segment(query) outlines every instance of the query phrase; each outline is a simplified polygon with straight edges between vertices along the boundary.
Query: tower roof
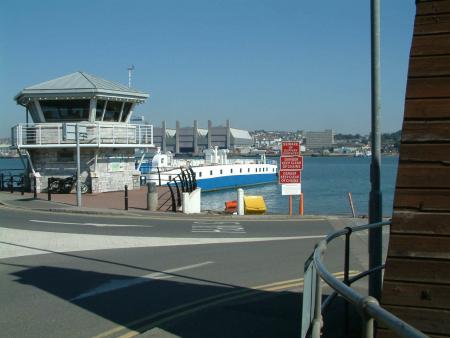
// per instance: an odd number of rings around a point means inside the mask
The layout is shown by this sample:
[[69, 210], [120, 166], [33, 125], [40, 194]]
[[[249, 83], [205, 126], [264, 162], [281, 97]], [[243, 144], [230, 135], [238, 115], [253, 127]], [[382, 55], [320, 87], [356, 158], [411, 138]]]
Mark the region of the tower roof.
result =
[[24, 89], [16, 95], [14, 99], [20, 104], [24, 103], [27, 99], [38, 98], [68, 98], [91, 97], [108, 97], [118, 99], [142, 102], [150, 96], [148, 94], [126, 86], [119, 83], [107, 80], [80, 71], [31, 86]]

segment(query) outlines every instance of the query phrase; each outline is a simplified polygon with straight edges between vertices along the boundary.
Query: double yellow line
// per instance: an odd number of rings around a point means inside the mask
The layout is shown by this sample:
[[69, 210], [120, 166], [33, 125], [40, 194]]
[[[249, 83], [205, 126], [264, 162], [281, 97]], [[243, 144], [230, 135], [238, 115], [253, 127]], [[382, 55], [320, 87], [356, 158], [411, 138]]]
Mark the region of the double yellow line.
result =
[[[267, 292], [281, 291], [301, 287], [304, 283], [304, 278], [288, 280], [231, 291], [225, 293], [204, 298], [167, 309], [119, 326], [93, 337], [94, 338], [114, 337], [127, 338], [133, 337], [138, 335], [153, 328], [177, 318], [217, 305], [223, 303]], [[345, 276], [343, 272], [338, 272], [333, 274], [336, 278], [341, 279]], [[350, 277], [357, 275], [359, 271], [349, 271]], [[130, 330], [129, 327], [135, 327], [135, 330]], [[157, 318], [163, 316], [163, 318], [156, 320]]]

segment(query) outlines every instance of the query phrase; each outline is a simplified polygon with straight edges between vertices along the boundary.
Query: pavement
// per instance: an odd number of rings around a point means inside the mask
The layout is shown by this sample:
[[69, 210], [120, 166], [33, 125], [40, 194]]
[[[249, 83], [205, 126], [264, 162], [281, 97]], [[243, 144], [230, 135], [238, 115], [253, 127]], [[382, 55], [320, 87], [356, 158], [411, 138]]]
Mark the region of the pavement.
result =
[[287, 215], [270, 214], [262, 215], [248, 215], [240, 216], [218, 212], [206, 211], [199, 214], [194, 214], [186, 215], [179, 212], [155, 211], [150, 211], [146, 210], [146, 189], [143, 188], [135, 191], [129, 191], [128, 210], [125, 210], [124, 196], [124, 192], [110, 192], [98, 194], [82, 194], [82, 207], [76, 206], [76, 194], [52, 194], [50, 202], [46, 193], [37, 194], [37, 198], [35, 200], [33, 193], [25, 192], [23, 195], [19, 192], [12, 193], [4, 191], [0, 191], [0, 205], [22, 209], [40, 211], [45, 211], [99, 215], [117, 215], [143, 217], [161, 217], [182, 218], [186, 219], [195, 218], [216, 218], [232, 219], [236, 218], [255, 219], [259, 220], [264, 219], [296, 220], [303, 219], [332, 219], [337, 221], [342, 220], [347, 226], [364, 222], [365, 218], [353, 219], [343, 215], [295, 215], [291, 216]]
[[[111, 211], [124, 211], [125, 207], [125, 196], [123, 191], [118, 191], [93, 194], [88, 193], [82, 195], [82, 209], [77, 207], [76, 193], [62, 194], [51, 194], [49, 202], [47, 193], [38, 193], [36, 199], [34, 199], [34, 194], [26, 192], [22, 195], [18, 190], [12, 193], [4, 191], [0, 193], [0, 201], [12, 205], [19, 207], [30, 207], [38, 209], [56, 209], [79, 210], [91, 212], [107, 209]], [[128, 190], [128, 202], [130, 211], [146, 211], [147, 201], [147, 189], [142, 186], [139, 190]], [[170, 196], [166, 187], [158, 187], [159, 202], [158, 211], [165, 211], [169, 205], [166, 202]]]

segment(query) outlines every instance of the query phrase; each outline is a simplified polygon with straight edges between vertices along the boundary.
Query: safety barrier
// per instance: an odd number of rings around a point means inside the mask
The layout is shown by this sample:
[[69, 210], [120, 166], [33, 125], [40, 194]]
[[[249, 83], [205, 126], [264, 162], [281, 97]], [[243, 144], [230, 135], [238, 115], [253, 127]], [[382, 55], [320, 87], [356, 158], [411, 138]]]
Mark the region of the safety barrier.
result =
[[0, 174], [0, 190], [3, 191], [8, 191], [12, 193], [17, 190], [21, 192], [22, 196], [24, 194], [25, 188], [25, 178], [24, 174], [15, 174], [7, 173], [9, 174], [1, 173]]
[[[112, 144], [115, 147], [128, 147], [149, 146], [153, 145], [153, 125], [124, 124], [92, 123], [79, 123], [80, 130], [80, 147], [111, 147]], [[65, 124], [61, 123], [41, 123], [39, 124], [18, 124], [12, 128], [12, 140], [13, 146], [20, 148], [31, 148], [54, 147], [64, 148], [76, 146], [75, 139], [67, 138], [65, 132]]]
[[[345, 228], [331, 234], [317, 244], [314, 251], [305, 264], [304, 287], [302, 319], [302, 328], [301, 337], [319, 338], [321, 334], [321, 329], [323, 325], [323, 315], [331, 303], [338, 295], [342, 297], [346, 300], [345, 317], [345, 323], [348, 323], [348, 313], [347, 304], [349, 303], [355, 306], [357, 310], [361, 313], [363, 322], [363, 331], [361, 337], [368, 338], [374, 337], [374, 320], [391, 330], [400, 337], [411, 338], [423, 338], [427, 336], [421, 332], [400, 319], [380, 306], [377, 300], [373, 297], [361, 295], [350, 287], [352, 283], [358, 280], [384, 268], [384, 264], [365, 271], [349, 279], [350, 239], [352, 233], [376, 228], [392, 224], [390, 221]], [[327, 270], [322, 260], [327, 248], [328, 242], [345, 235], [344, 279], [342, 283], [334, 275]], [[335, 291], [322, 302], [322, 286], [321, 279]]]
[[[175, 212], [177, 211], [177, 207], [181, 207], [182, 203], [181, 193], [194, 191], [197, 187], [196, 175], [192, 168], [183, 169], [185, 168], [180, 168], [180, 174], [179, 174], [168, 182], [167, 181], [167, 185], [170, 191], [171, 207], [172, 211]], [[181, 186], [181, 191], [179, 190]]]

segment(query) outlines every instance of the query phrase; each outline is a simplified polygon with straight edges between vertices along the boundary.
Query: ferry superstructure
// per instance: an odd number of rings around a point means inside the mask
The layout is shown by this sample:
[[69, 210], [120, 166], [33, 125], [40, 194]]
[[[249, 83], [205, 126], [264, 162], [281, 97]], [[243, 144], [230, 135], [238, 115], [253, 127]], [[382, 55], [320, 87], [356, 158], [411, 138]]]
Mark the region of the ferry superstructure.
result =
[[179, 175], [181, 175], [182, 169], [192, 170], [195, 174], [197, 185], [204, 191], [209, 191], [269, 183], [277, 180], [278, 174], [278, 167], [275, 161], [268, 163], [264, 154], [262, 155], [260, 160], [254, 159], [228, 159], [228, 150], [215, 148], [204, 150], [205, 156], [205, 160], [195, 159], [174, 159], [171, 153], [162, 154], [159, 150], [152, 159], [150, 171], [147, 176], [150, 181], [155, 182], [161, 186], [169, 184], [175, 184], [173, 180]]

